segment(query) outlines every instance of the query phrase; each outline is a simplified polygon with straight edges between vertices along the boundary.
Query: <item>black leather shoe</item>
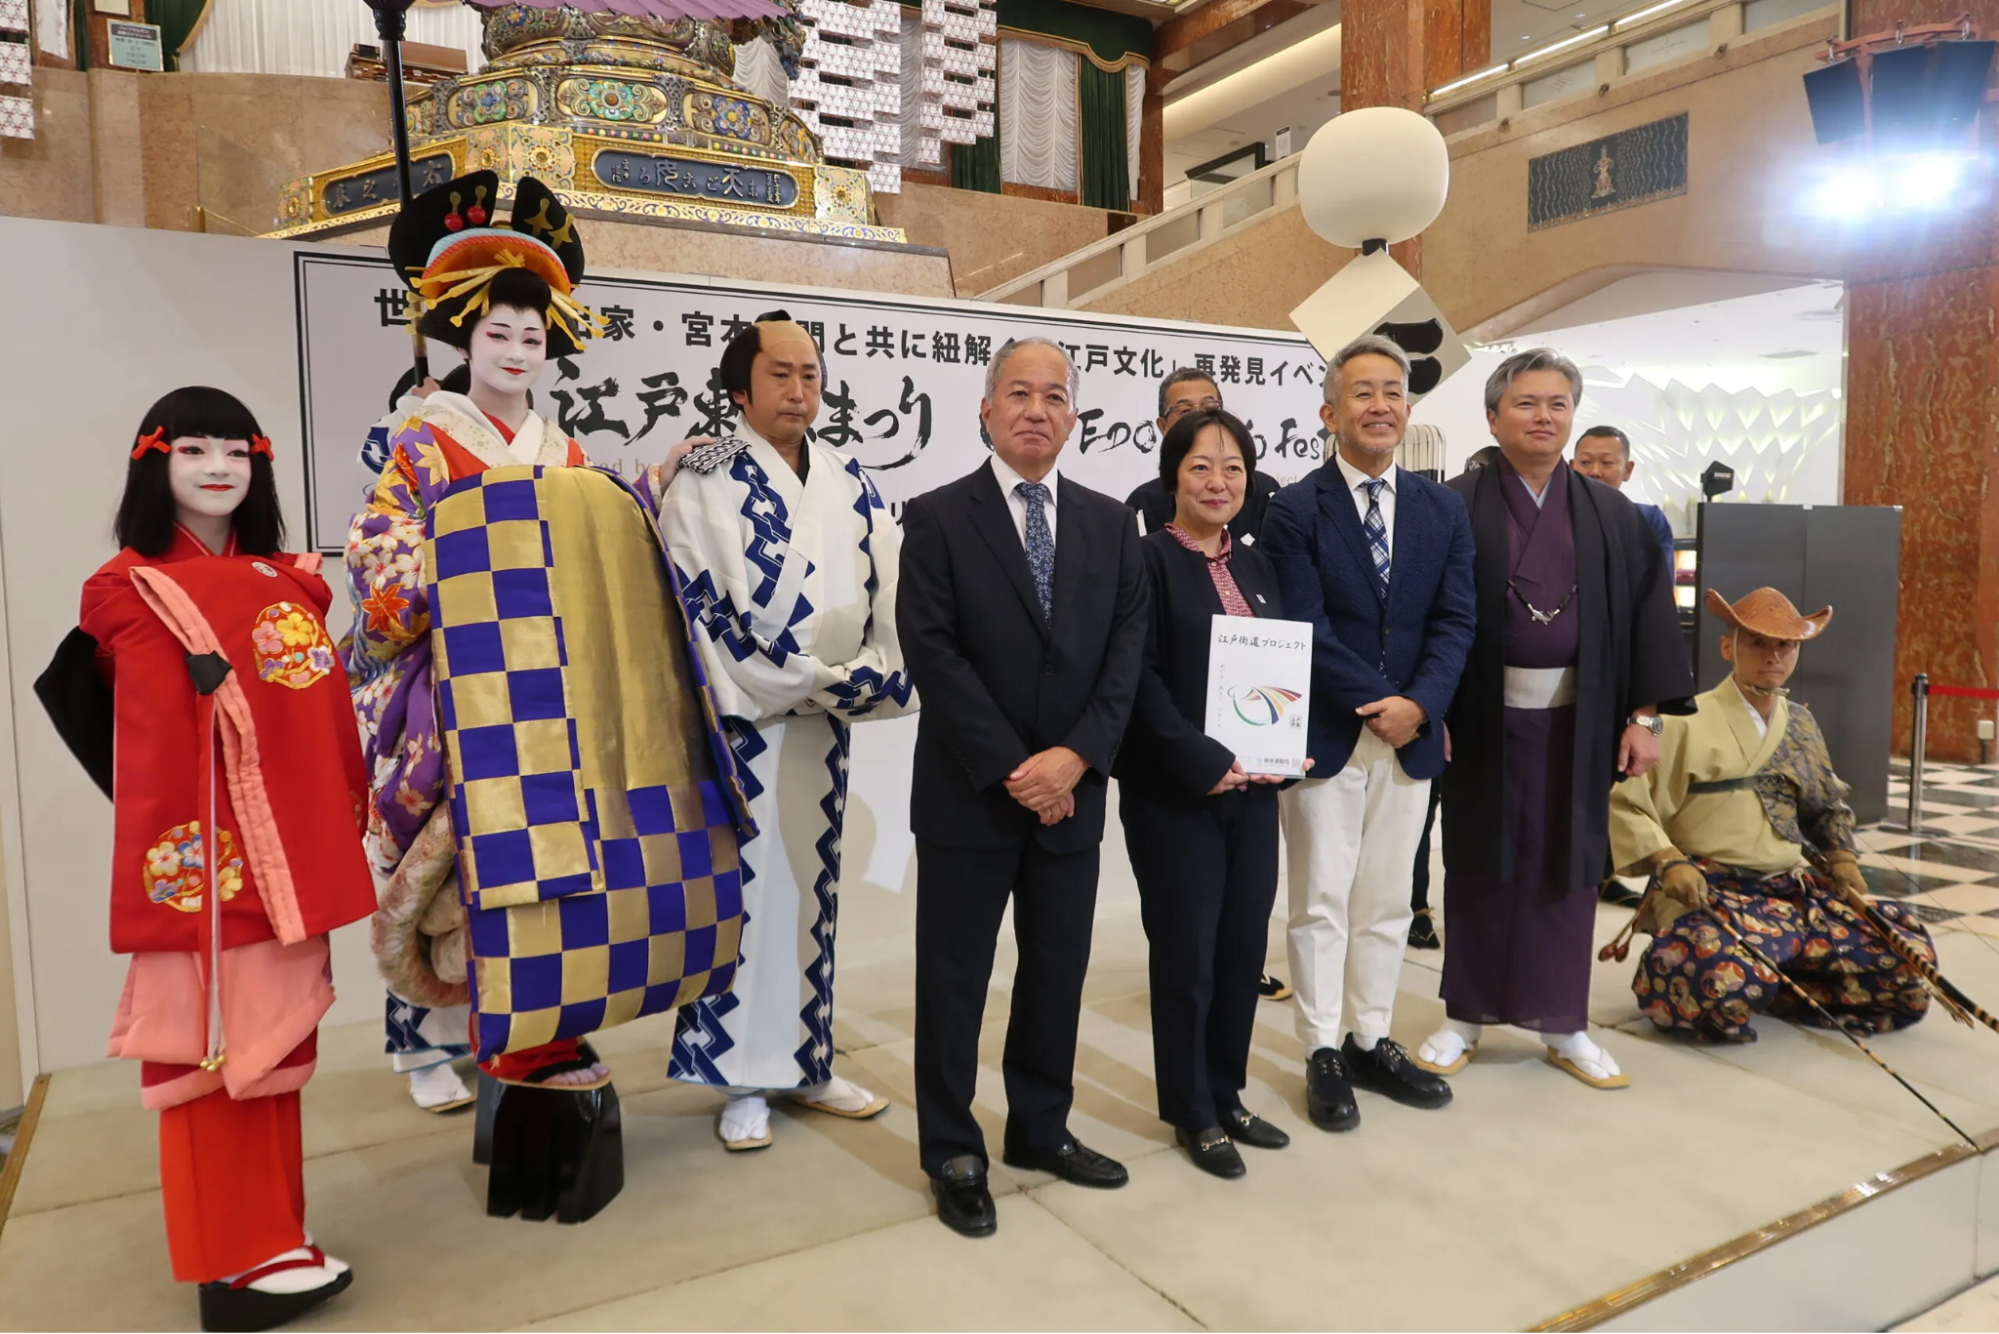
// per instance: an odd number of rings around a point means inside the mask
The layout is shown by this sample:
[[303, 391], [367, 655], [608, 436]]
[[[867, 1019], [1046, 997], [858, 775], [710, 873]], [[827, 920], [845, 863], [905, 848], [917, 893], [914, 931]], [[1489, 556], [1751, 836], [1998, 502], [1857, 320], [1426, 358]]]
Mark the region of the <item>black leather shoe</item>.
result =
[[1600, 901], [1607, 905], [1619, 907], [1636, 908], [1643, 900], [1643, 894], [1627, 887], [1615, 878], [1604, 880], [1599, 890]]
[[1263, 1149], [1280, 1149], [1288, 1146], [1291, 1140], [1285, 1131], [1239, 1107], [1221, 1114], [1220, 1125], [1236, 1143]]
[[1414, 914], [1407, 936], [1408, 947], [1419, 949], [1441, 949], [1441, 941], [1436, 931], [1430, 910], [1424, 908]]
[[1258, 986], [1258, 994], [1263, 1000], [1280, 1001], [1290, 998], [1293, 993], [1292, 988], [1274, 975], [1264, 974], [1260, 980]]
[[1227, 1133], [1218, 1125], [1195, 1133], [1176, 1126], [1175, 1132], [1176, 1140], [1187, 1152], [1194, 1165], [1212, 1175], [1227, 1179], [1241, 1178], [1246, 1174], [1246, 1167], [1238, 1151]]
[[1351, 1073], [1341, 1052], [1329, 1047], [1322, 1047], [1312, 1053], [1308, 1062], [1306, 1085], [1307, 1112], [1312, 1122], [1322, 1130], [1339, 1132], [1355, 1129], [1361, 1119], [1350, 1081]]
[[1340, 1053], [1350, 1070], [1352, 1083], [1408, 1106], [1429, 1109], [1441, 1108], [1452, 1100], [1452, 1091], [1443, 1077], [1419, 1068], [1393, 1039], [1380, 1039], [1371, 1051], [1362, 1051], [1350, 1034], [1345, 1040]]
[[1128, 1181], [1128, 1173], [1122, 1165], [1104, 1155], [1089, 1149], [1072, 1137], [1058, 1149], [1007, 1149], [1002, 1157], [1007, 1166], [1020, 1169], [1047, 1172], [1073, 1184], [1086, 1187], [1105, 1189], [1123, 1187]]
[[937, 1217], [944, 1225], [967, 1237], [983, 1237], [995, 1234], [997, 1223], [996, 1209], [989, 1191], [985, 1164], [975, 1155], [962, 1155], [944, 1162], [938, 1175], [931, 1177], [931, 1189], [937, 1203]]

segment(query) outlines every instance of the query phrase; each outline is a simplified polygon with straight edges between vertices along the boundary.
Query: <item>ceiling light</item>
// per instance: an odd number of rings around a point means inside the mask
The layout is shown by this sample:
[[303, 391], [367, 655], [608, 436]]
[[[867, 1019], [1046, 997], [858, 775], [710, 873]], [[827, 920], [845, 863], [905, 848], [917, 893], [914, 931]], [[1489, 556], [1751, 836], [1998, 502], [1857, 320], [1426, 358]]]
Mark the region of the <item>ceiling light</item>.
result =
[[1495, 75], [1506, 72], [1510, 66], [1503, 62], [1445, 84], [1427, 93], [1428, 98], [1437, 98], [1472, 85]]
[[1540, 59], [1576, 45], [1607, 34], [1610, 30], [1609, 24], [1604, 24], [1545, 47], [1524, 54], [1513, 61], [1516, 67], [1523, 64]]
[[1687, 2], [1687, 0], [1663, 0], [1661, 2], [1622, 17], [1615, 21], [1613, 26], [1620, 31], [1643, 21], [1648, 18]]

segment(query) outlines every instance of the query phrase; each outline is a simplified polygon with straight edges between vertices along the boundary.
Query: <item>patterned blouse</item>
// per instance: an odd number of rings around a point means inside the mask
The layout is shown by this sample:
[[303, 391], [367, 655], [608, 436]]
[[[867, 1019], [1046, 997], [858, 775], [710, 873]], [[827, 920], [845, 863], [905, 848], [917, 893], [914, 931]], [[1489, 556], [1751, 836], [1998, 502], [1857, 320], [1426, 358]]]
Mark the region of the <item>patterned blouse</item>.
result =
[[1226, 528], [1222, 530], [1219, 554], [1210, 556], [1176, 524], [1169, 523], [1165, 529], [1183, 547], [1200, 555], [1206, 560], [1209, 573], [1226, 615], [1240, 617], [1254, 617], [1255, 613], [1239, 590], [1230, 570], [1233, 547], [1232, 535]]

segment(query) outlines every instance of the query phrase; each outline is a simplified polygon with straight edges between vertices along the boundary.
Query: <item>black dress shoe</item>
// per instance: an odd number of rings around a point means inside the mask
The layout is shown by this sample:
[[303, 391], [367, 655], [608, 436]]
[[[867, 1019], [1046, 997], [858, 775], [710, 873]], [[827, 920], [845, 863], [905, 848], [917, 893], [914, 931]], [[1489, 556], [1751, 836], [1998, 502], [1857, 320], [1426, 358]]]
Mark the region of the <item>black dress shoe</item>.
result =
[[1417, 949], [1441, 949], [1441, 941], [1436, 931], [1430, 910], [1424, 909], [1416, 912], [1412, 920], [1407, 937], [1408, 946]]
[[1258, 986], [1258, 994], [1264, 1000], [1281, 1001], [1289, 998], [1293, 993], [1291, 988], [1279, 978], [1273, 975], [1266, 974], [1261, 977]]
[[937, 1203], [937, 1217], [944, 1225], [966, 1237], [983, 1237], [993, 1235], [997, 1225], [996, 1207], [989, 1191], [985, 1164], [975, 1155], [962, 1155], [944, 1162], [937, 1175], [931, 1178], [931, 1189]]
[[1353, 1083], [1405, 1105], [1428, 1109], [1442, 1108], [1452, 1100], [1452, 1092], [1444, 1078], [1417, 1066], [1393, 1039], [1381, 1038], [1371, 1051], [1362, 1051], [1350, 1034], [1342, 1045], [1341, 1054], [1350, 1070]]
[[1312, 1053], [1308, 1062], [1306, 1090], [1308, 1117], [1322, 1130], [1340, 1132], [1356, 1128], [1361, 1118], [1350, 1082], [1351, 1073], [1341, 1052], [1329, 1047], [1322, 1047]]
[[1104, 1155], [1089, 1149], [1072, 1137], [1062, 1147], [1054, 1149], [1023, 1148], [1005, 1150], [1003, 1160], [1008, 1166], [1020, 1169], [1047, 1172], [1075, 1185], [1104, 1189], [1121, 1187], [1128, 1183], [1128, 1173], [1122, 1165]]
[[1607, 905], [1619, 907], [1636, 908], [1643, 900], [1643, 894], [1627, 887], [1615, 878], [1604, 880], [1599, 889], [1600, 901]]
[[1239, 1107], [1221, 1114], [1220, 1125], [1236, 1143], [1264, 1149], [1280, 1149], [1288, 1146], [1291, 1140], [1285, 1131]]
[[1240, 1178], [1246, 1174], [1246, 1167], [1238, 1151], [1227, 1133], [1218, 1125], [1195, 1133], [1176, 1126], [1175, 1132], [1176, 1140], [1187, 1152], [1194, 1165], [1212, 1175], [1227, 1179]]

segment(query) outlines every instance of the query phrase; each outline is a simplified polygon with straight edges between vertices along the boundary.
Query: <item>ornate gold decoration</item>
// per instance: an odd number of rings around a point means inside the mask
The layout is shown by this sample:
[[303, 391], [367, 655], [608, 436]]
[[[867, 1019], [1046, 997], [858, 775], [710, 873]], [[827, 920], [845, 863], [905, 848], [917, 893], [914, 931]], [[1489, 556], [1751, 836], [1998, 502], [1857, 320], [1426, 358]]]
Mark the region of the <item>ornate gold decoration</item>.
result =
[[573, 75], [561, 78], [556, 82], [555, 109], [561, 115], [606, 122], [651, 125], [666, 119], [670, 104], [667, 95], [657, 85], [622, 78]]
[[[487, 68], [411, 92], [408, 117], [414, 159], [432, 158], [415, 185], [430, 187], [446, 153], [455, 172], [491, 168], [507, 186], [531, 174], [579, 205], [632, 218], [671, 218], [900, 242], [900, 230], [870, 226], [871, 198], [865, 174], [825, 165], [819, 140], [800, 116], [735, 87], [730, 29], [716, 23], [512, 5], [483, 12]], [[303, 235], [392, 214], [396, 204], [380, 173], [394, 158], [381, 156], [287, 184], [278, 235]], [[597, 178], [592, 164], [606, 150], [621, 153], [611, 180]], [[723, 172], [701, 167], [682, 175], [687, 162], [725, 164]], [[782, 177], [797, 185], [796, 202], [780, 206], [791, 190]], [[758, 20], [783, 30], [790, 21]]]

